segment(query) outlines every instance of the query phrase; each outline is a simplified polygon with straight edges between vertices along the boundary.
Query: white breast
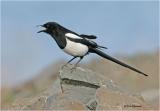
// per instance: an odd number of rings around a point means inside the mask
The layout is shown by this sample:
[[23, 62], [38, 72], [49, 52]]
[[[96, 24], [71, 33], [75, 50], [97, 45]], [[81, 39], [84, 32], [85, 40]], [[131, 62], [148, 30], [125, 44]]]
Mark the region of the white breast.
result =
[[73, 42], [66, 38], [67, 42], [66, 47], [62, 50], [65, 50], [63, 51], [73, 56], [85, 56], [83, 55], [87, 54], [88, 50], [88, 47], [87, 46], [80, 43]]

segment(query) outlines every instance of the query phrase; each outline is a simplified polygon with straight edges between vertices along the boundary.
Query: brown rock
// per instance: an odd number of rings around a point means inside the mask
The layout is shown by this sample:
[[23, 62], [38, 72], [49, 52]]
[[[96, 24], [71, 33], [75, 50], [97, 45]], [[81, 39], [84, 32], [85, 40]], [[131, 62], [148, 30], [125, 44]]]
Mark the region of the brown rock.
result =
[[128, 95], [123, 94], [119, 92], [112, 91], [106, 88], [102, 87], [98, 89], [96, 93], [96, 99], [98, 104], [97, 109], [98, 110], [148, 110], [149, 108], [146, 103], [145, 103], [139, 99], [135, 97]]

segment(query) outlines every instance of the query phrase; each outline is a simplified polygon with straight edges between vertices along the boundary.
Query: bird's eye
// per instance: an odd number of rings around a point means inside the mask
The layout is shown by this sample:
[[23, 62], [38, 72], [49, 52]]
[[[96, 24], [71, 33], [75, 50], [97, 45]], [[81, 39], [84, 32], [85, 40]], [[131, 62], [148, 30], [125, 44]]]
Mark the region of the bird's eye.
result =
[[47, 23], [46, 28], [49, 28], [51, 26], [48, 24]]

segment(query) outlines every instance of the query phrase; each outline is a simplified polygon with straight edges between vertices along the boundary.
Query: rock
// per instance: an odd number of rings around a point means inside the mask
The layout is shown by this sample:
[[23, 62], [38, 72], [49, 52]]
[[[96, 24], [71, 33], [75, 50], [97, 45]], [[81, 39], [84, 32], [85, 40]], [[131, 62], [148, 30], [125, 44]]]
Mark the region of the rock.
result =
[[115, 92], [104, 87], [102, 87], [98, 89], [96, 93], [97, 103], [98, 103], [97, 110], [148, 110], [149, 108], [147, 104], [134, 96], [130, 95], [127, 95], [119, 92]]
[[[76, 85], [80, 86], [83, 86], [97, 89], [98, 88], [101, 86], [106, 84], [107, 79], [94, 72], [90, 70], [84, 69], [80, 67], [78, 67], [75, 69], [71, 70], [72, 66], [73, 67], [72, 65], [67, 65], [69, 66], [65, 67], [61, 70], [60, 71], [60, 76], [62, 80], [63, 81], [68, 80], [72, 80], [70, 81], [71, 83], [74, 79], [76, 82], [74, 83], [79, 83]], [[70, 83], [73, 85], [73, 84], [75, 85], [77, 84], [72, 83], [74, 84]], [[65, 84], [67, 84], [66, 82]], [[108, 80], [109, 82], [109, 79]]]
[[35, 110], [39, 110], [44, 109], [44, 108], [46, 101], [46, 97], [40, 96], [42, 97], [40, 97], [31, 104], [30, 104], [23, 108], [23, 110], [28, 110], [32, 109]]
[[96, 110], [97, 104], [97, 103], [96, 99], [92, 99], [94, 100], [90, 100], [87, 105], [86, 105], [88, 109], [92, 110]]
[[136, 110], [143, 109], [148, 109], [148, 108], [144, 101], [141, 101], [144, 99], [140, 99], [135, 96], [130, 95], [126, 93], [124, 89], [119, 87], [117, 84], [110, 79], [104, 77], [97, 73], [90, 70], [81, 68], [82, 67], [78, 67], [74, 70], [70, 70], [73, 66], [72, 65], [68, 65], [68, 66], [61, 69], [60, 71], [59, 78], [53, 83], [52, 87], [50, 87], [45, 91], [38, 95], [28, 100], [28, 104], [22, 105], [21, 103], [21, 108], [17, 105], [17, 108], [21, 109], [26, 110], [117, 110], [122, 109], [127, 110], [132, 109]]
[[47, 99], [47, 100], [46, 104], [44, 108], [46, 110], [54, 110], [52, 109], [57, 110], [85, 110], [85, 107], [81, 102], [73, 100], [74, 99], [70, 99], [66, 96], [69, 96], [65, 94], [59, 94], [51, 96]]

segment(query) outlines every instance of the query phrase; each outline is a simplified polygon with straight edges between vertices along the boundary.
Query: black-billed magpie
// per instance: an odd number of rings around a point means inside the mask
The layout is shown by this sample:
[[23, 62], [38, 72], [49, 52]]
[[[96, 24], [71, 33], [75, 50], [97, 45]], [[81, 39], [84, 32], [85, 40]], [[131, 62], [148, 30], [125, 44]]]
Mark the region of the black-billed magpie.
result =
[[86, 35], [82, 34], [80, 35], [66, 28], [55, 22], [48, 22], [40, 26], [45, 28], [45, 29], [38, 32], [38, 33], [43, 32], [47, 33], [48, 34], [55, 40], [57, 44], [63, 51], [72, 56], [74, 57], [66, 63], [68, 64], [73, 60], [78, 57], [80, 58], [76, 64], [75, 63], [75, 68], [79, 62], [83, 59], [83, 57], [90, 53], [95, 53], [101, 56], [102, 57], [107, 59], [120, 65], [130, 69], [140, 74], [143, 74], [144, 76], [148, 76], [148, 75], [140, 71], [135, 68], [128, 65], [110, 56], [100, 50], [101, 49], [106, 49], [108, 48], [99, 45], [91, 39], [96, 39], [97, 37], [93, 35]]

